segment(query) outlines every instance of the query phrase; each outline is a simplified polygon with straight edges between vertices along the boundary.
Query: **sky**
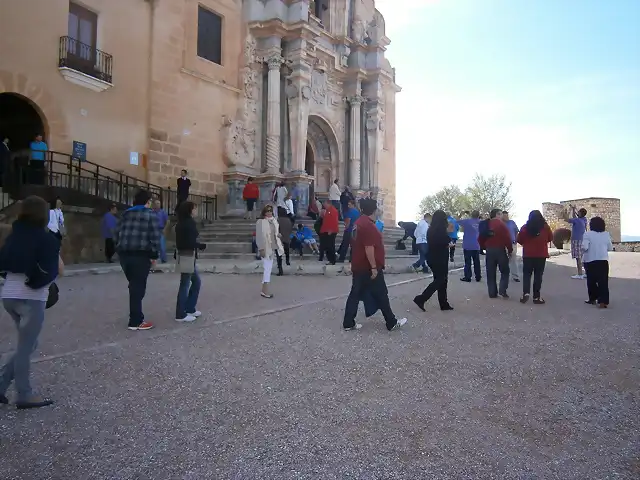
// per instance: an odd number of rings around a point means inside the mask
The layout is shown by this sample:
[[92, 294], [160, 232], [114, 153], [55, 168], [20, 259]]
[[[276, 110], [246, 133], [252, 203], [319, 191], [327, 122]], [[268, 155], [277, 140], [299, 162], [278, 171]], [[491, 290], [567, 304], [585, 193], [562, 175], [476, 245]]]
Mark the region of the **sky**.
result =
[[541, 203], [588, 197], [615, 197], [621, 199], [623, 235], [640, 235], [640, 17], [640, 0], [376, 0], [376, 5], [385, 18], [387, 36], [392, 40], [386, 55], [396, 69], [396, 81], [403, 90], [396, 97], [397, 218], [416, 219], [419, 200], [447, 185], [466, 186], [475, 173], [504, 174], [512, 184], [513, 211], [517, 223], [524, 223], [531, 209], [541, 209]]

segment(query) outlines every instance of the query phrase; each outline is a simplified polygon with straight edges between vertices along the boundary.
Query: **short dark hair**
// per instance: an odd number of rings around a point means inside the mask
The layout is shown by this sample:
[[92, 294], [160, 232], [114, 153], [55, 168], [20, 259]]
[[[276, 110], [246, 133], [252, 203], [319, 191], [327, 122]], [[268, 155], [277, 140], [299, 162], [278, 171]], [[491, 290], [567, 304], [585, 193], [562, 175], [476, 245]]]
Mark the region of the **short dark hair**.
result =
[[498, 213], [502, 213], [502, 210], [500, 209], [492, 209], [490, 213], [490, 218], [495, 218]]
[[183, 219], [190, 218], [195, 207], [195, 203], [191, 201], [183, 201], [178, 207], [177, 211], [177, 215], [179, 219]]
[[136, 206], [146, 205], [152, 197], [150, 193], [146, 190], [142, 189], [137, 192], [136, 193], [134, 197], [133, 205]]
[[254, 180], [253, 177], [248, 177], [247, 181], [250, 182], [252, 182]]
[[50, 203], [50, 208], [51, 210], [55, 210], [57, 207], [57, 201], [62, 199], [59, 198], [61, 197], [56, 197], [52, 199]]
[[584, 208], [580, 208], [578, 212], [579, 216], [582, 217], [586, 216], [587, 214], [587, 210]]
[[20, 212], [18, 216], [18, 220], [43, 229], [49, 224], [49, 207], [46, 201], [42, 198], [38, 196], [32, 195], [22, 200], [20, 207]]
[[431, 214], [427, 212], [425, 214], [424, 212], [423, 218], [426, 219], [426, 218], [431, 216]]
[[305, 226], [301, 223], [299, 223], [297, 227], [299, 229], [303, 229], [304, 227]]
[[363, 214], [367, 216], [373, 215], [376, 211], [378, 207], [377, 204], [376, 200], [372, 199], [368, 199], [366, 198], [361, 200], [361, 202], [360, 206]]
[[591, 231], [598, 232], [604, 232], [606, 228], [606, 226], [605, 222], [603, 218], [598, 216], [594, 216], [596, 217], [591, 218], [589, 224], [589, 228]]
[[502, 214], [507, 214], [508, 216], [509, 212], [506, 210], [504, 210], [503, 209]]
[[471, 217], [475, 219], [479, 219], [480, 217], [480, 212], [477, 210], [473, 210], [471, 213]]
[[115, 203], [111, 203], [113, 204], [110, 204], [109, 209], [109, 211], [113, 210], [114, 208], [117, 209], [117, 205]]

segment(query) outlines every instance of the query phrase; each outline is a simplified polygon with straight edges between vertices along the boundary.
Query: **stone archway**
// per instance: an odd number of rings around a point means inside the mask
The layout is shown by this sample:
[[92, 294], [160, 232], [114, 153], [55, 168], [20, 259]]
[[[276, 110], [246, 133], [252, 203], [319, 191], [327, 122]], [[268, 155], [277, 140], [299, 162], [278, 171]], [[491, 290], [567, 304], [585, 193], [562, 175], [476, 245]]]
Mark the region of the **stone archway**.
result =
[[330, 124], [323, 118], [317, 115], [310, 115], [307, 133], [307, 157], [312, 153], [312, 162], [308, 165], [313, 167], [313, 171], [307, 170], [308, 174], [313, 176], [314, 180], [314, 188], [315, 192], [328, 192], [328, 189], [333, 179], [338, 178], [342, 175], [339, 168], [341, 164], [339, 156], [339, 148], [336, 135]]
[[20, 95], [12, 93], [0, 93], [0, 139], [8, 138], [10, 147], [12, 151], [20, 151], [28, 149], [31, 142], [37, 134], [43, 135], [46, 142], [46, 121], [36, 107], [26, 98]]
[[65, 151], [69, 149], [69, 131], [67, 121], [54, 96], [44, 87], [31, 81], [27, 75], [19, 73], [9, 72], [4, 70], [0, 70], [0, 94], [11, 94], [27, 102], [38, 114], [42, 121], [44, 132], [42, 132], [46, 138], [51, 150]]

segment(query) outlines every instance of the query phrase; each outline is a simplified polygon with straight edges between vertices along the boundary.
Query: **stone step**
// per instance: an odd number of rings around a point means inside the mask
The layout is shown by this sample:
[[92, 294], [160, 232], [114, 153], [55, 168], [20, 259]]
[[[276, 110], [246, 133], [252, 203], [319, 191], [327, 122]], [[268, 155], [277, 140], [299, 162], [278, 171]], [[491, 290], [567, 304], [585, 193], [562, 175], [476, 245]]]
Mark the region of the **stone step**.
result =
[[[214, 242], [204, 242], [207, 246], [205, 252], [214, 253], [251, 253], [252, 246], [250, 242], [224, 242], [216, 241]], [[385, 251], [387, 255], [397, 252], [401, 253], [404, 255], [410, 255], [411, 251], [409, 250], [400, 251], [395, 249], [395, 245], [391, 244], [385, 244]], [[175, 247], [169, 243], [168, 248], [172, 249]], [[336, 242], [336, 248], [340, 245]]]
[[[199, 252], [198, 256], [200, 259], [213, 260], [221, 259], [232, 260], [245, 260], [250, 261], [255, 259], [255, 255], [252, 253], [209, 252], [205, 250], [204, 252]], [[397, 251], [386, 252], [386, 259], [391, 260], [400, 260], [405, 261], [409, 264], [413, 263], [417, 260], [418, 256], [407, 255]], [[304, 250], [304, 258], [307, 259], [315, 257], [308, 250]], [[456, 262], [459, 264], [464, 261], [462, 255], [455, 255]], [[298, 258], [297, 252], [291, 252], [291, 258]], [[172, 258], [171, 250], [169, 250], [168, 258]]]
[[[245, 242], [251, 239], [254, 233], [250, 231], [236, 232], [238, 231], [229, 231], [227, 232], [200, 232], [200, 239], [204, 242], [212, 241], [231, 242]], [[397, 240], [402, 238], [402, 236], [395, 236], [383, 235], [383, 242], [386, 244], [395, 244]], [[342, 240], [343, 234], [342, 232], [337, 235], [337, 239]], [[314, 238], [318, 241], [318, 235], [314, 234]], [[408, 240], [407, 245], [411, 245], [411, 240]]]

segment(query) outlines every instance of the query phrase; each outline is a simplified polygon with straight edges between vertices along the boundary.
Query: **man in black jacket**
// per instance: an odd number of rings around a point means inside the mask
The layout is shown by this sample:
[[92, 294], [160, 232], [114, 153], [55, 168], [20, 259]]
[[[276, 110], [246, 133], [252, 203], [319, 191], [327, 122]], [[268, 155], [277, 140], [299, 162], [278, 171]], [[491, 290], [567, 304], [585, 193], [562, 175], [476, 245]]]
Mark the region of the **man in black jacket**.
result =
[[177, 180], [177, 195], [178, 205], [188, 199], [191, 182], [187, 175], [187, 170], [183, 169], [181, 172], [181, 176]]

